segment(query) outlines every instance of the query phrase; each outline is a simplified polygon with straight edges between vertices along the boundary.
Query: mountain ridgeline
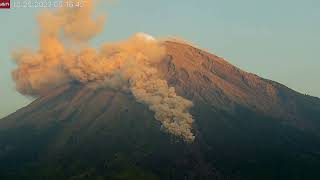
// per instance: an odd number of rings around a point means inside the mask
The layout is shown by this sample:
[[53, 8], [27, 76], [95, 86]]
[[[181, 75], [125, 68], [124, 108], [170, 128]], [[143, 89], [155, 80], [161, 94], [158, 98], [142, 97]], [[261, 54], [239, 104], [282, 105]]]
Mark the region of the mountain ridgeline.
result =
[[137, 102], [132, 94], [108, 88], [91, 88], [77, 82], [59, 87], [46, 93], [27, 106], [0, 120], [0, 179], [8, 180], [23, 179], [46, 179], [50, 180], [63, 179], [73, 180], [92, 179], [120, 180], [129, 179], [201, 180], [287, 180], [320, 180], [320, 99], [298, 93], [278, 83], [241, 70], [221, 58], [183, 43], [167, 41], [164, 44], [167, 55], [157, 68], [161, 76], [176, 90], [177, 94], [193, 102], [190, 112], [195, 120], [193, 124], [194, 143], [186, 142], [162, 130], [161, 123], [154, 118], [154, 113], [145, 105]]

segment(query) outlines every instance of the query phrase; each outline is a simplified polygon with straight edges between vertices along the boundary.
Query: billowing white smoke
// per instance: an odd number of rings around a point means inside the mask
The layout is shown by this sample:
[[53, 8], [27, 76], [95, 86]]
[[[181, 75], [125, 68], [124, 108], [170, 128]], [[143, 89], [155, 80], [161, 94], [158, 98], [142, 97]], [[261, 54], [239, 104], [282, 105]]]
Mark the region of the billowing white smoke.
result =
[[[37, 96], [53, 88], [76, 80], [88, 86], [95, 87], [108, 87], [123, 91], [130, 91], [138, 102], [148, 105], [149, 109], [155, 113], [155, 118], [160, 121], [165, 129], [169, 132], [188, 141], [193, 141], [192, 127], [193, 119], [188, 111], [192, 106], [192, 102], [176, 94], [174, 87], [169, 87], [166, 81], [161, 79], [155, 67], [163, 58], [166, 54], [165, 49], [156, 39], [151, 36], [144, 33], [139, 33], [125, 41], [103, 45], [100, 49], [86, 47], [87, 41], [102, 30], [103, 16], [97, 20], [91, 18], [93, 7], [92, 1], [87, 1], [84, 8], [70, 10], [66, 8], [59, 9], [55, 12], [47, 12], [41, 15], [39, 19], [40, 27], [40, 49], [35, 52], [23, 52], [15, 53], [14, 58], [19, 66], [13, 72], [13, 77], [16, 82], [18, 91], [23, 94]], [[69, 46], [66, 46], [66, 40]], [[78, 49], [73, 48], [78, 46]]]

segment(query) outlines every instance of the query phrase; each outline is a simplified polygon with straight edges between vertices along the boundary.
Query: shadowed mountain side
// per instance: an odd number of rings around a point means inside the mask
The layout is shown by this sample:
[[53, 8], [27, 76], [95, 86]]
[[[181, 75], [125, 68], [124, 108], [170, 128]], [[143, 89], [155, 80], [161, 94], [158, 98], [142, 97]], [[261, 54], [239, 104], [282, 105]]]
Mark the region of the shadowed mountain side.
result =
[[320, 150], [319, 126], [320, 102], [318, 98], [303, 95], [277, 83], [240, 70], [218, 57], [185, 44], [173, 42], [164, 42], [168, 55], [157, 68], [163, 77], [175, 88], [178, 94], [194, 102], [191, 112], [195, 120], [193, 130], [196, 137], [194, 143], [187, 143], [161, 130], [161, 126], [147, 106], [137, 102], [131, 94], [119, 92], [109, 89], [92, 89], [75, 83], [52, 90], [32, 103], [0, 121], [0, 179], [7, 179], [149, 179], [221, 179], [244, 180], [273, 180], [298, 179], [319, 180]]
[[[107, 177], [120, 176], [127, 171], [139, 171], [137, 177], [152, 177], [156, 180], [160, 177], [169, 177], [182, 179], [186, 176], [203, 179], [208, 179], [221, 176], [203, 158], [199, 148], [184, 142], [161, 131], [160, 122], [154, 119], [153, 114], [144, 105], [137, 103], [131, 95], [104, 89], [95, 90], [74, 84], [74, 85], [57, 89], [48, 95], [38, 99], [23, 109], [1, 121], [0, 145], [1, 150], [0, 157], [5, 164], [0, 163], [0, 174], [4, 174], [3, 178], [10, 177], [10, 168], [15, 169], [17, 164], [27, 168], [28, 172], [21, 172], [21, 176], [16, 178], [42, 178], [47, 176], [56, 178], [67, 179], [76, 175], [89, 173], [89, 176], [105, 175]], [[25, 162], [41, 161], [41, 164]], [[92, 167], [100, 167], [91, 172]], [[72, 166], [65, 170], [64, 166]], [[38, 169], [44, 170], [39, 174]]]

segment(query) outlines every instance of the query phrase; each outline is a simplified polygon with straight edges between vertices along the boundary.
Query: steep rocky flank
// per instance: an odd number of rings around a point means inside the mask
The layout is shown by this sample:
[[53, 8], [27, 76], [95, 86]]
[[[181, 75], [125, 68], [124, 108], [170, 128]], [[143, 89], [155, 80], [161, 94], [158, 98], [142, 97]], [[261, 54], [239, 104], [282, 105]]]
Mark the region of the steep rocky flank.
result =
[[198, 49], [186, 44], [171, 42], [165, 42], [168, 53], [167, 59], [163, 63], [161, 70], [165, 77], [178, 91], [182, 95], [196, 102], [200, 101], [204, 102], [217, 109], [233, 112], [240, 106], [266, 115], [290, 120], [287, 123], [303, 128], [316, 128], [313, 123], [320, 123], [314, 121], [320, 121], [320, 117], [313, 116], [312, 112], [320, 112], [320, 103], [319, 98], [304, 95], [294, 91], [276, 82], [264, 79], [254, 74], [246, 72], [230, 64], [222, 58]]
[[163, 78], [176, 88], [178, 94], [194, 102], [191, 112], [195, 120], [193, 129], [196, 137], [194, 143], [188, 143], [161, 130], [161, 126], [152, 113], [145, 105], [138, 103], [130, 93], [118, 92], [111, 89], [92, 89], [76, 82], [67, 86], [60, 87], [37, 99], [29, 105], [0, 120], [0, 179], [140, 179], [202, 179], [271, 180], [298, 179], [318, 180], [320, 176], [320, 139], [319, 134], [320, 122], [320, 102], [318, 98], [302, 95], [280, 84], [243, 71], [227, 62], [221, 58], [185, 44], [165, 41], [168, 55], [158, 68]]

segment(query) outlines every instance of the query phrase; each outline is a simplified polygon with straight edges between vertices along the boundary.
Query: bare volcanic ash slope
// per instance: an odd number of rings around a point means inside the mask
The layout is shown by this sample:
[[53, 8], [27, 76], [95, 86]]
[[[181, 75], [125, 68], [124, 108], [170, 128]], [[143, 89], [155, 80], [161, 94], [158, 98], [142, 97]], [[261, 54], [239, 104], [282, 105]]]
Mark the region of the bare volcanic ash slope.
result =
[[235, 112], [243, 107], [275, 118], [286, 119], [290, 119], [290, 121], [285, 122], [302, 129], [306, 128], [317, 133], [319, 125], [314, 125], [319, 123], [320, 119], [319, 115], [313, 114], [320, 111], [320, 107], [319, 98], [304, 95], [294, 91], [285, 86], [273, 81], [262, 78], [254, 74], [246, 72], [232, 65], [222, 58], [191, 46], [185, 43], [170, 41], [165, 41], [167, 55], [160, 68], [164, 78], [174, 87], [179, 94], [193, 101], [194, 103], [199, 101], [204, 102], [217, 109]]
[[[13, 73], [18, 92], [36, 98], [31, 104], [0, 120], [0, 179], [165, 179], [232, 179], [273, 180], [298, 179], [319, 180], [320, 150], [319, 128], [320, 100], [314, 97], [303, 95], [280, 84], [243, 71], [221, 58], [181, 42], [171, 41], [159, 41], [148, 35], [140, 33], [124, 41], [108, 43], [97, 49], [88, 47], [88, 40], [101, 31], [104, 18], [92, 19], [93, 4], [88, 3], [85, 8], [74, 11], [67, 9], [59, 9], [53, 12], [46, 12], [39, 16], [40, 32], [40, 48], [35, 51], [18, 51], [13, 55], [18, 67]], [[77, 17], [83, 17], [80, 22]]]

